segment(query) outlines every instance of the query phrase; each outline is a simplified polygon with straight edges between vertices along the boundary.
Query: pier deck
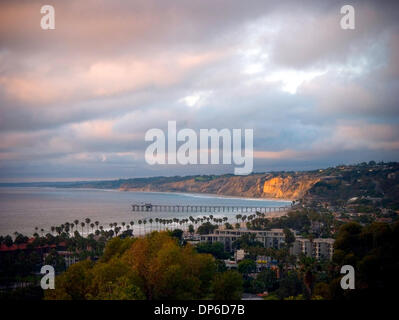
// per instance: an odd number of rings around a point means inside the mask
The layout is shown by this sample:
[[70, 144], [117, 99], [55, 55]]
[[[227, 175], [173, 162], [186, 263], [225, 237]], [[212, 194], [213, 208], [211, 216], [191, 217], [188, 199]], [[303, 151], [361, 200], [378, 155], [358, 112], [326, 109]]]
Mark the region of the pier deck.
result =
[[132, 204], [132, 212], [174, 212], [211, 213], [229, 212], [246, 213], [253, 213], [258, 212], [265, 213], [280, 212], [288, 210], [290, 206], [271, 207], [261, 206], [218, 206], [196, 205], [173, 205], [151, 204]]

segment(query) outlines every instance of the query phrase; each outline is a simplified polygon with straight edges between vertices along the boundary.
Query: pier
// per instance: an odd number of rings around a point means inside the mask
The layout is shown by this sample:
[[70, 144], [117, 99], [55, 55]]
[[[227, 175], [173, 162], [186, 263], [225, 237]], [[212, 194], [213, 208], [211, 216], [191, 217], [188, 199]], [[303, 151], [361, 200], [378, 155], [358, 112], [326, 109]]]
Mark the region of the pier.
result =
[[290, 208], [290, 206], [277, 207], [249, 206], [219, 206], [197, 205], [173, 205], [151, 204], [148, 203], [144, 204], [132, 204], [132, 212], [176, 212], [199, 213], [220, 213], [224, 212], [249, 213], [253, 213], [258, 212], [262, 213], [283, 212]]

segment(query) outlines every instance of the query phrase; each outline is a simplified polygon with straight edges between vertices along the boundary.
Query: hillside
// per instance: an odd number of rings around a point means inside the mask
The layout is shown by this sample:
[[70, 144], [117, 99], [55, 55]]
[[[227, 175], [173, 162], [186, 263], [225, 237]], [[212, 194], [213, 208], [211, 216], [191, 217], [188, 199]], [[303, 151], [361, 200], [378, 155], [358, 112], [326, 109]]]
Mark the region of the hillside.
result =
[[207, 193], [211, 194], [265, 198], [289, 199], [293, 200], [302, 199], [333, 200], [337, 199], [345, 201], [354, 197], [364, 197], [394, 199], [399, 199], [399, 163], [382, 163], [378, 164], [371, 162], [357, 165], [344, 166], [310, 171], [258, 173], [245, 176], [223, 175], [190, 176], [182, 177], [157, 177], [81, 183], [67, 185], [72, 187], [117, 188], [121, 190], [148, 191]]
[[225, 195], [249, 197], [264, 198], [296, 199], [302, 197], [319, 179], [305, 174], [290, 175], [269, 173], [270, 174], [255, 174], [247, 176], [232, 176], [228, 175], [222, 176], [198, 176], [176, 181], [173, 180], [156, 183], [139, 184], [129, 181], [121, 184], [120, 189], [124, 190], [147, 191], [166, 191], [181, 192], [204, 193], [210, 193], [220, 195]]
[[[295, 200], [302, 199], [306, 201], [317, 200], [335, 201], [333, 200], [346, 201], [355, 197], [372, 199], [389, 203], [396, 203], [399, 198], [399, 163], [379, 163], [371, 162], [354, 165], [344, 165], [331, 168], [309, 171], [257, 173], [246, 176], [222, 175], [216, 175], [161, 177], [126, 179], [107, 181], [98, 181], [59, 183], [40, 184], [40, 186], [66, 187], [73, 188], [91, 188], [114, 189], [138, 191], [179, 192], [202, 193], [247, 197], [264, 198], [288, 199]], [[10, 183], [3, 186], [10, 186]]]

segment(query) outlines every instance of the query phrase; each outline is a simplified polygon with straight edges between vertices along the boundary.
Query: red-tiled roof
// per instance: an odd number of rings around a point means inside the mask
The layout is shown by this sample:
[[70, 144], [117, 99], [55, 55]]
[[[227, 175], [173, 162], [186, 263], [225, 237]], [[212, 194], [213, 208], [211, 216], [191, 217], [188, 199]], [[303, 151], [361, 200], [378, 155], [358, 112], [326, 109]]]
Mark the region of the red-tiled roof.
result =
[[[27, 245], [33, 243], [33, 241], [36, 239], [34, 238], [30, 238], [27, 243], [19, 244], [13, 244], [12, 246], [8, 247], [7, 245], [3, 244], [0, 245], [0, 252], [12, 251], [21, 250], [25, 250], [27, 249]], [[54, 244], [53, 244], [52, 245], [36, 246], [35, 249], [54, 248], [58, 246]], [[57, 245], [59, 246], [66, 246], [66, 242], [62, 242]]]

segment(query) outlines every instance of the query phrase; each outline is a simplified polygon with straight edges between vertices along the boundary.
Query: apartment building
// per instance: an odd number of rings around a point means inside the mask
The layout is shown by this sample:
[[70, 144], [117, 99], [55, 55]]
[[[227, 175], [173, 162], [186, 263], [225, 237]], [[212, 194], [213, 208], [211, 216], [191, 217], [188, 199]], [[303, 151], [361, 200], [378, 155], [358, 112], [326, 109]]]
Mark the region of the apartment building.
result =
[[[201, 243], [208, 242], [210, 243], [219, 242], [223, 243], [226, 251], [233, 251], [232, 243], [245, 234], [255, 234], [255, 239], [263, 244], [265, 248], [271, 248], [280, 249], [285, 242], [285, 235], [283, 229], [276, 229], [257, 231], [259, 230], [236, 229], [238, 230], [216, 229], [213, 234], [201, 235], [200, 240]], [[327, 259], [331, 260], [334, 252], [334, 239], [326, 238], [318, 238], [311, 240], [297, 236], [295, 241], [290, 249], [290, 253], [297, 256], [302, 253], [309, 257], [313, 257], [317, 259]], [[296, 232], [291, 230], [295, 236]]]
[[280, 249], [285, 241], [285, 235], [283, 229], [273, 229], [265, 231], [251, 230], [244, 229], [228, 230], [226, 229], [224, 230], [216, 229], [213, 234], [201, 235], [200, 243], [207, 242], [212, 243], [216, 242], [220, 242], [224, 244], [225, 250], [229, 251], [233, 251], [232, 244], [237, 239], [246, 234], [255, 234], [255, 240], [260, 242], [267, 248], [271, 248]]
[[309, 257], [313, 257], [317, 259], [326, 259], [331, 260], [334, 252], [334, 239], [328, 238], [317, 238], [312, 241], [308, 239], [300, 237], [296, 237], [296, 240], [290, 250], [291, 254], [298, 256], [301, 253]]
[[313, 243], [314, 245], [314, 257], [317, 259], [327, 259], [331, 260], [333, 256], [334, 252], [334, 241], [336, 240], [329, 238], [317, 238], [319, 239], [314, 239]]

